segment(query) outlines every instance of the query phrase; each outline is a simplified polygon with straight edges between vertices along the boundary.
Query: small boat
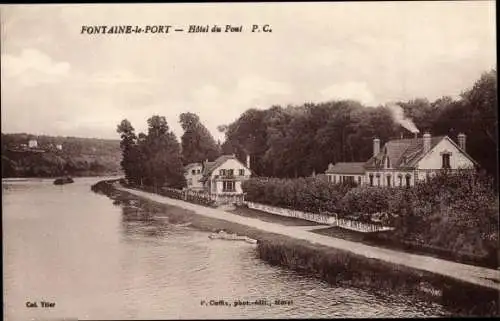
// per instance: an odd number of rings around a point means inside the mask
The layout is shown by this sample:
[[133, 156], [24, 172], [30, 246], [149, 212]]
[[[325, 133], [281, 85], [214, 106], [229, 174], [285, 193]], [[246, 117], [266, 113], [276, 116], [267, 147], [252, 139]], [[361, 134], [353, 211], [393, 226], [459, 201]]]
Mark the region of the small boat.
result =
[[246, 237], [245, 242], [252, 244], [257, 244], [258, 241], [257, 240]]
[[255, 244], [257, 243], [257, 240], [251, 239], [246, 236], [242, 236], [235, 234], [226, 233], [225, 231], [219, 231], [219, 233], [213, 233], [208, 237], [211, 239], [233, 240], [235, 240], [244, 241], [248, 243]]
[[71, 177], [67, 176], [66, 177], [58, 178], [54, 181], [54, 185], [61, 185], [71, 183], [75, 182], [74, 181]]
[[186, 227], [191, 225], [191, 222], [186, 222], [188, 223], [183, 223], [175, 225], [178, 227]]

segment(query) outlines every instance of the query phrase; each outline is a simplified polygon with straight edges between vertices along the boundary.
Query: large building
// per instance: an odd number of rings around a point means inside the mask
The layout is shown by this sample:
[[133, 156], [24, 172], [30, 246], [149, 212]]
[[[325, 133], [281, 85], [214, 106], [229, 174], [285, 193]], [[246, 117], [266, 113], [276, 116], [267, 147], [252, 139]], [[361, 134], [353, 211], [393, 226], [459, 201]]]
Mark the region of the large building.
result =
[[186, 165], [184, 169], [185, 171], [185, 175], [187, 186], [188, 189], [193, 190], [199, 191], [203, 190], [203, 183], [201, 182], [202, 174], [203, 167], [201, 163], [191, 163], [187, 165]]
[[205, 191], [209, 193], [218, 195], [223, 194], [239, 194], [243, 193], [241, 183], [245, 180], [249, 179], [251, 175], [250, 164], [250, 157], [247, 156], [246, 165], [240, 162], [234, 155], [223, 155], [211, 162], [207, 161], [200, 163], [192, 163], [185, 166], [185, 176], [187, 183], [187, 188], [191, 190]]
[[449, 170], [465, 168], [473, 169], [477, 164], [466, 152], [466, 136], [462, 133], [458, 135], [458, 145], [447, 136], [440, 136], [432, 137], [429, 133], [425, 133], [421, 138], [400, 139], [388, 141], [381, 150], [379, 138], [374, 138], [373, 143], [373, 156], [367, 161], [363, 163], [344, 163], [330, 164], [326, 172], [329, 181], [336, 183], [350, 181], [359, 185], [382, 186], [413, 186], [416, 182], [424, 180], [442, 170]]
[[203, 184], [205, 191], [214, 194], [241, 194], [243, 193], [241, 185], [243, 181], [249, 179], [251, 175], [250, 164], [250, 157], [247, 155], [246, 165], [241, 162], [233, 155], [223, 155], [212, 162], [205, 162], [203, 168], [203, 176], [201, 180]]

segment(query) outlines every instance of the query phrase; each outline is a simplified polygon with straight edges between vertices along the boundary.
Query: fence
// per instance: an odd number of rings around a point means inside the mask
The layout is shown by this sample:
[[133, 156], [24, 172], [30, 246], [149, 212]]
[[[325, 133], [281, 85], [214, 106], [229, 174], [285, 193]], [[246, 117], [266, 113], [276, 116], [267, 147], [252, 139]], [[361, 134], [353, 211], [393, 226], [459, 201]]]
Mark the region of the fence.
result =
[[216, 193], [210, 193], [203, 191], [185, 190], [181, 190], [170, 188], [162, 188], [160, 195], [161, 194], [165, 196], [178, 199], [183, 200], [194, 203], [207, 206], [216, 206], [222, 204], [231, 204], [235, 203], [241, 205], [244, 201], [244, 194], [224, 193], [214, 194]]
[[340, 227], [361, 232], [375, 232], [393, 230], [393, 228], [380, 225], [367, 223], [351, 220], [341, 218], [337, 218], [336, 214], [330, 215], [304, 212], [296, 210], [281, 208], [253, 202], [246, 202], [247, 206], [252, 209], [260, 210], [269, 213], [284, 216], [297, 218], [310, 221], [327, 225], [337, 226]]

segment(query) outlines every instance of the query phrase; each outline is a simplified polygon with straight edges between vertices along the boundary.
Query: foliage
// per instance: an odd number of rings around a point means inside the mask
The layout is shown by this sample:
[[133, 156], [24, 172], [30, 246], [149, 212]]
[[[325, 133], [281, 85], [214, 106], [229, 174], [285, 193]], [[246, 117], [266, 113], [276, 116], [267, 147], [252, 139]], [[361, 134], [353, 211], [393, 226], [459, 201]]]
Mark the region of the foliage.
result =
[[243, 183], [242, 187], [248, 201], [315, 213], [337, 214], [337, 216], [369, 222], [379, 222], [396, 228], [391, 237], [395, 240], [446, 250], [461, 255], [483, 257], [495, 254], [498, 249], [498, 200], [493, 188], [493, 180], [489, 176], [469, 170], [459, 170], [450, 172], [443, 171], [411, 188], [391, 187], [371, 187], [365, 186], [357, 187], [335, 184], [314, 177], [291, 179], [269, 178], [253, 178]]
[[175, 188], [181, 188], [186, 185], [181, 157], [180, 146], [174, 133], [170, 130], [165, 117], [154, 115], [147, 120], [148, 126], [148, 134], [140, 133], [136, 137], [133, 127], [127, 120], [123, 120], [117, 127], [117, 132], [121, 134], [121, 145], [123, 156], [121, 164], [126, 176], [130, 183], [135, 184], [153, 187], [155, 190], [163, 186]]
[[208, 130], [200, 121], [199, 117], [195, 114], [187, 112], [180, 115], [180, 122], [184, 133], [181, 138], [182, 154], [183, 164], [185, 165], [190, 163], [201, 162], [207, 159], [212, 160], [216, 159], [220, 154], [220, 148]]
[[[2, 134], [1, 144], [2, 148], [2, 177], [54, 177], [62, 175], [87, 176], [117, 174], [120, 170], [120, 148], [118, 140], [109, 140], [89, 138], [38, 136], [23, 133], [21, 134]], [[30, 138], [36, 138], [39, 147], [35, 150], [20, 148], [22, 144], [26, 144]], [[63, 148], [59, 151], [55, 146], [60, 143]]]
[[314, 177], [307, 178], [287, 179], [271, 178], [267, 179], [257, 178], [253, 178], [243, 182], [242, 189], [246, 193], [245, 199], [249, 201], [266, 204], [279, 207], [288, 208], [315, 213], [335, 213], [338, 209], [337, 204], [350, 187], [350, 186], [339, 184], [334, 184], [322, 179]]
[[[413, 135], [395, 122], [389, 109], [382, 106], [367, 108], [356, 101], [331, 101], [322, 103], [307, 103], [297, 106], [274, 106], [265, 110], [249, 109], [234, 122], [219, 128], [225, 133], [226, 139], [222, 146], [224, 153], [234, 153], [242, 160], [247, 152], [252, 155], [252, 168], [258, 176], [287, 178], [309, 176], [314, 171], [318, 173], [324, 172], [329, 163], [356, 161], [361, 162], [368, 160], [372, 155], [372, 140], [376, 135], [383, 142], [402, 136], [409, 137]], [[459, 132], [467, 134], [467, 152], [491, 175], [496, 178], [497, 174], [497, 126], [496, 69], [486, 73], [457, 99], [442, 97], [431, 102], [421, 98], [397, 102], [403, 109], [406, 117], [411, 118], [421, 132], [429, 131], [434, 135], [447, 135], [455, 141]]]
[[362, 187], [357, 187], [350, 190], [346, 193], [340, 202], [340, 208], [342, 213], [347, 215], [352, 213], [353, 214], [363, 213], [364, 214], [371, 214], [388, 211], [389, 205], [389, 199], [392, 192], [391, 188], [381, 187], [360, 186]]

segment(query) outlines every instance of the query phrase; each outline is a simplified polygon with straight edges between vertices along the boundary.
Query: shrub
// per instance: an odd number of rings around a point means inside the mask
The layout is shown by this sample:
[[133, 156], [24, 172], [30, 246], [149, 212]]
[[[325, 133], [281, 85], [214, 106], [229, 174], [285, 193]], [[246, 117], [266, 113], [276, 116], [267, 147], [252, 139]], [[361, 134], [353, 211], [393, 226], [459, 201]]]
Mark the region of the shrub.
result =
[[352, 214], [371, 214], [383, 212], [389, 212], [389, 203], [390, 196], [393, 191], [393, 188], [379, 187], [371, 187], [364, 186], [360, 187], [357, 187], [350, 190], [346, 193], [340, 202], [340, 207], [341, 213], [345, 216]]
[[334, 213], [338, 211], [338, 205], [339, 201], [350, 188], [350, 186], [331, 183], [318, 177], [310, 177], [306, 178], [287, 179], [271, 178], [253, 178], [242, 183], [242, 189], [246, 193], [245, 200], [285, 208], [290, 208], [307, 212], [318, 213]]

